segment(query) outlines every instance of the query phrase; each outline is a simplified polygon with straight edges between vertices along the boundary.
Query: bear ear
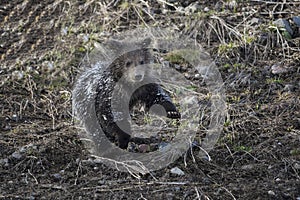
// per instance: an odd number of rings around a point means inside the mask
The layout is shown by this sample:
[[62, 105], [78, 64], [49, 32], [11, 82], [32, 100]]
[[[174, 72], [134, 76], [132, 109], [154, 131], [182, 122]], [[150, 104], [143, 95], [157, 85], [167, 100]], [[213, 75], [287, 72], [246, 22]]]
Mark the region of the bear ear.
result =
[[127, 50], [125, 49], [129, 50], [133, 47], [140, 49], [143, 48], [141, 49], [149, 48], [150, 44], [151, 45], [152, 40], [149, 36], [148, 38], [143, 38], [142, 40], [136, 41], [122, 41], [114, 39], [109, 39], [109, 41], [104, 45], [110, 49], [115, 49], [122, 50], [120, 49]]

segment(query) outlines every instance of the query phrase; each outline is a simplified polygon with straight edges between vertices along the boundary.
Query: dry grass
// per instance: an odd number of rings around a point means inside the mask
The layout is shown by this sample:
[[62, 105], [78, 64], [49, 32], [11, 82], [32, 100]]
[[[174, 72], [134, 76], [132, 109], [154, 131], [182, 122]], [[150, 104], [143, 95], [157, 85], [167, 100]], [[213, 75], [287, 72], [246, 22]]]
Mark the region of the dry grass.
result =
[[[184, 197], [188, 199], [244, 199], [271, 198], [267, 191], [272, 191], [282, 199], [294, 199], [300, 195], [299, 155], [299, 119], [300, 115], [299, 84], [299, 37], [291, 39], [284, 37], [282, 31], [272, 25], [272, 21], [280, 17], [287, 18], [300, 15], [298, 1], [279, 2], [267, 1], [237, 1], [236, 5], [226, 1], [218, 8], [214, 7], [216, 2], [200, 2], [200, 12], [188, 12], [183, 4], [169, 3], [163, 0], [153, 1], [71, 1], [49, 0], [40, 2], [24, 1], [3, 1], [0, 7], [0, 46], [0, 161], [1, 183], [0, 198], [56, 198], [66, 199], [75, 198], [125, 198], [156, 199]], [[209, 162], [193, 153], [193, 159], [187, 155], [186, 168], [182, 159], [170, 166], [179, 166], [187, 174], [181, 178], [170, 174], [168, 167], [138, 180], [125, 173], [114, 171], [89, 159], [73, 125], [71, 109], [71, 93], [73, 84], [80, 71], [79, 67], [82, 56], [93, 49], [95, 42], [100, 42], [118, 32], [139, 27], [171, 27], [180, 34], [187, 35], [194, 39], [210, 52], [221, 72], [226, 86], [229, 114], [224, 129], [224, 134], [214, 150], [209, 154], [213, 161]], [[287, 68], [289, 72], [281, 74], [272, 74], [270, 67], [279, 63]], [[29, 145], [30, 149], [23, 152], [21, 159], [12, 158], [12, 154]], [[286, 84], [294, 87], [291, 91], [285, 89]], [[56, 179], [53, 174], [61, 174], [62, 178]], [[210, 8], [206, 12], [202, 11], [206, 7]]]

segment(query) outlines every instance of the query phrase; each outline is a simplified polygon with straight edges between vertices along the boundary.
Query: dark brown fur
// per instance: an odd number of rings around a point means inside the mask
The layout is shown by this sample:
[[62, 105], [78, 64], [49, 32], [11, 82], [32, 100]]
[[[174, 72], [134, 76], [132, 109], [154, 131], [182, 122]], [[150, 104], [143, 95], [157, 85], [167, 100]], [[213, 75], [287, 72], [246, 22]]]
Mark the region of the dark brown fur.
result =
[[[148, 110], [153, 104], [161, 104], [165, 109], [168, 117], [173, 118], [180, 118], [180, 115], [167, 93], [158, 84], [154, 83], [147, 84], [142, 86], [135, 91], [131, 97], [128, 92], [133, 88], [134, 82], [134, 77], [130, 70], [136, 66], [150, 63], [152, 58], [150, 52], [146, 49], [141, 50], [132, 51], [121, 56], [114, 61], [101, 75], [102, 77], [97, 89], [97, 94], [95, 104], [98, 121], [105, 134], [111, 142], [113, 142], [121, 148], [126, 149], [128, 145], [129, 141], [145, 142], [145, 139], [131, 138], [129, 109], [138, 102], [143, 102]], [[118, 102], [112, 102], [113, 91], [116, 90], [117, 82], [123, 77], [125, 81], [119, 92], [120, 97]], [[118, 112], [119, 116], [115, 117], [112, 110], [112, 103], [121, 105], [123, 102], [129, 102], [130, 106], [126, 107]]]

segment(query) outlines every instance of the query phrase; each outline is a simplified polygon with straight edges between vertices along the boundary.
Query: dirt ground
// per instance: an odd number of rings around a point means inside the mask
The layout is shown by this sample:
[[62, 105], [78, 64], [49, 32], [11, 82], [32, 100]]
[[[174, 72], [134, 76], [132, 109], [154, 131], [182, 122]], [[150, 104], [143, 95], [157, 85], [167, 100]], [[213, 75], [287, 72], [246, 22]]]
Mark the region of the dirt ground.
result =
[[[300, 2], [296, 1], [220, 1], [160, 1], [96, 1], [92, 0], [72, 1], [51, 0], [39, 1], [2, 0], [0, 4], [0, 181], [0, 199], [192, 199], [300, 199], [300, 39], [299, 28], [292, 22], [293, 34], [289, 35], [286, 29], [274, 27], [273, 22], [281, 18], [292, 21], [294, 16], [300, 16]], [[71, 102], [71, 91], [78, 72], [80, 60], [85, 53], [92, 49], [95, 41], [100, 42], [117, 32], [144, 26], [171, 27], [194, 38], [206, 48], [216, 62], [225, 83], [228, 109], [229, 114], [224, 125], [224, 131], [214, 149], [210, 153], [211, 161], [187, 153], [186, 165], [183, 157], [167, 167], [143, 176], [139, 180], [127, 173], [111, 169], [104, 165], [93, 161], [78, 135], [78, 131], [73, 125]], [[173, 167], [179, 167], [185, 174], [180, 176], [169, 172]]]

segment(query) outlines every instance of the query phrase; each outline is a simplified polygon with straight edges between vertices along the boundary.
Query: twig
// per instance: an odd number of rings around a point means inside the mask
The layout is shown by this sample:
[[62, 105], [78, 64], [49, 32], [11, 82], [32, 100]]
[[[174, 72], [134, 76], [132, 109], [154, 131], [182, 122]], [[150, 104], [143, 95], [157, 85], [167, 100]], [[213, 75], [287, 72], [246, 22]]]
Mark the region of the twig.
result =
[[32, 176], [34, 179], [36, 183], [37, 185], [38, 183], [38, 182], [35, 176], [31, 173], [29, 169], [28, 170], [28, 174]]

